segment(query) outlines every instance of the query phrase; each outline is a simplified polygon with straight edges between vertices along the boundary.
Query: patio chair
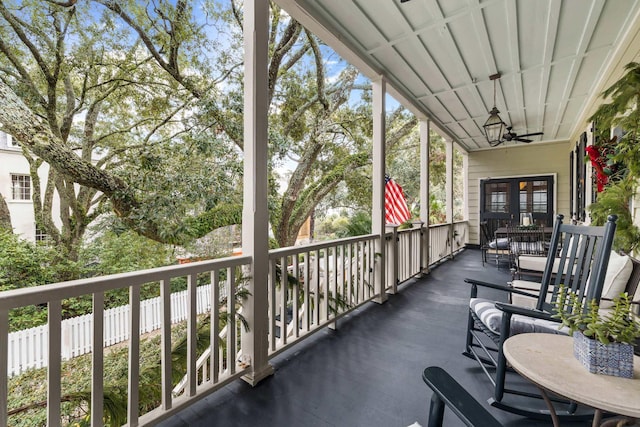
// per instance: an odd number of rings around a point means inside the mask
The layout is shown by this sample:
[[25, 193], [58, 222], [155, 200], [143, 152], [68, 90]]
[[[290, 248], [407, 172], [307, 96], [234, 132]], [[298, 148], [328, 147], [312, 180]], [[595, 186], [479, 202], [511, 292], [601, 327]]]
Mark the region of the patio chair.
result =
[[[524, 291], [508, 286], [484, 282], [473, 279], [465, 279], [471, 286], [468, 320], [464, 355], [476, 360], [494, 387], [494, 395], [490, 402], [492, 406], [528, 417], [548, 420], [548, 415], [533, 407], [505, 401], [505, 394], [541, 398], [538, 394], [505, 387], [507, 364], [502, 351], [502, 345], [509, 336], [519, 333], [530, 332], [553, 333], [569, 333], [565, 330], [560, 330], [560, 321], [552, 316], [558, 289], [561, 284], [575, 292], [583, 302], [593, 299], [600, 301], [616, 225], [616, 217], [611, 215], [603, 227], [562, 224], [563, 215], [559, 215], [554, 226], [545, 267], [538, 293]], [[504, 292], [507, 300], [512, 295], [523, 295], [536, 298], [536, 308], [529, 308], [477, 297], [479, 287]], [[570, 404], [565, 408], [557, 408], [559, 416], [576, 415], [576, 405]], [[593, 414], [582, 414], [586, 417]]]
[[423, 373], [423, 380], [433, 391], [430, 406], [428, 423], [427, 427], [443, 427], [443, 422], [445, 405], [467, 426], [499, 427], [503, 425], [495, 419], [492, 414], [468, 393], [450, 374], [440, 367], [432, 366], [425, 369]]
[[509, 242], [507, 237], [496, 239], [495, 236], [495, 227], [491, 226], [497, 224], [496, 222], [480, 221], [480, 244], [483, 267], [488, 260], [488, 256], [492, 256], [495, 260], [497, 267], [499, 264], [500, 260], [507, 259], [509, 258]]
[[507, 233], [509, 244], [509, 257], [511, 266], [517, 266], [518, 259], [522, 256], [527, 256], [546, 257], [548, 244], [545, 240], [545, 235], [542, 228], [528, 228], [524, 229], [518, 226], [511, 226], [507, 228]]

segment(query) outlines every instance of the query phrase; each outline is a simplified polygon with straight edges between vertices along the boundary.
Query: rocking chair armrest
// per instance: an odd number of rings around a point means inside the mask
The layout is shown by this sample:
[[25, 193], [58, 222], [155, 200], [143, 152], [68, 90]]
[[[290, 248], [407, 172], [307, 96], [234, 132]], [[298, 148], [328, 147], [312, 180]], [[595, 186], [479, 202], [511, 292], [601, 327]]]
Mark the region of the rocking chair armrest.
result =
[[552, 314], [538, 310], [533, 309], [519, 306], [507, 303], [497, 302], [495, 304], [496, 308], [508, 313], [521, 315], [545, 320], [549, 320], [554, 322], [561, 323], [559, 319], [552, 317]]
[[510, 293], [515, 294], [526, 296], [538, 299], [538, 295], [527, 291], [515, 288], [508, 286], [496, 284], [488, 282], [481, 281], [470, 278], [466, 278], [465, 282], [473, 285], [478, 286], [494, 289]]
[[514, 289], [508, 286], [496, 284], [488, 282], [481, 281], [470, 278], [465, 278], [464, 281], [473, 285], [475, 285], [507, 292], [511, 293]]

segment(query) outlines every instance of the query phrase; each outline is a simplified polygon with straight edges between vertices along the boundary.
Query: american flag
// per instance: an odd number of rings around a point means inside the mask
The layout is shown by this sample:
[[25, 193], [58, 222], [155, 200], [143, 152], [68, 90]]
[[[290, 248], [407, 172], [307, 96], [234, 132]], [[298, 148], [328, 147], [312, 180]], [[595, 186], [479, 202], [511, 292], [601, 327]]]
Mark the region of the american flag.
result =
[[385, 219], [387, 224], [401, 224], [410, 219], [411, 215], [408, 208], [402, 187], [387, 175], [385, 175]]

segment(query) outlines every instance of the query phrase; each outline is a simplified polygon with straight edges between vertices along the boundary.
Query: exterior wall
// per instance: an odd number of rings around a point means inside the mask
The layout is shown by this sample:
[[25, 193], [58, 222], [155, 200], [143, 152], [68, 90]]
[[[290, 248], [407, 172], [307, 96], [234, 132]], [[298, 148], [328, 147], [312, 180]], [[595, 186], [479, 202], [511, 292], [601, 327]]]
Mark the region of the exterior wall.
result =
[[[11, 219], [14, 233], [26, 240], [35, 241], [35, 217], [33, 209], [33, 202], [30, 200], [13, 200], [12, 193], [11, 174], [29, 175], [29, 164], [22, 154], [20, 147], [14, 146], [11, 142], [11, 137], [7, 138], [7, 134], [0, 132], [0, 192], [7, 203], [11, 215]], [[49, 167], [46, 163], [43, 163], [38, 172], [41, 182], [42, 188], [46, 187]], [[55, 214], [60, 212], [59, 198], [55, 192], [53, 202], [54, 221], [59, 227], [62, 223]]]
[[566, 142], [548, 144], [528, 144], [509, 145], [504, 148], [469, 152], [468, 157], [468, 184], [469, 244], [479, 244], [480, 179], [541, 175], [555, 175], [554, 214], [562, 214], [569, 217], [569, 160], [570, 144]]

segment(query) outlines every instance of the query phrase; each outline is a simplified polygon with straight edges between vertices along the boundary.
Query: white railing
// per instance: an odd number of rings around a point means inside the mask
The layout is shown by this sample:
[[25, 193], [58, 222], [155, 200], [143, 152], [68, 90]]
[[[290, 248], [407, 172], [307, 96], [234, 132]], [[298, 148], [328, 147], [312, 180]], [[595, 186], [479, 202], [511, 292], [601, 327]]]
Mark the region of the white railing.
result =
[[457, 221], [459, 222], [454, 222], [453, 227], [453, 253], [457, 252], [464, 248], [468, 241], [468, 221]]
[[[41, 368], [47, 366], [47, 360], [48, 324], [37, 327], [10, 333], [8, 339], [8, 376], [14, 376], [32, 368]], [[61, 354], [63, 361], [88, 353], [92, 352], [92, 343], [93, 317], [91, 313], [61, 321]], [[130, 309], [128, 305], [108, 309], [104, 311], [104, 319], [103, 348], [129, 340], [129, 325]], [[161, 329], [162, 324], [162, 297], [155, 297], [140, 302], [140, 335]], [[187, 306], [188, 291], [171, 293], [171, 324], [186, 320], [188, 315]], [[210, 310], [210, 285], [197, 286], [197, 314], [202, 314]], [[219, 294], [223, 300], [226, 296], [226, 289], [222, 288]]]
[[[273, 356], [309, 334], [335, 322], [341, 316], [370, 300], [376, 296], [374, 279], [376, 235], [369, 235], [309, 245], [274, 250], [269, 253], [269, 353]], [[282, 266], [287, 266], [285, 275]]]
[[[86, 347], [86, 343], [105, 342], [105, 331], [109, 328], [105, 322], [104, 292], [128, 287], [130, 299], [124, 335], [128, 342], [128, 406], [127, 419], [128, 425], [143, 425], [189, 405], [189, 401], [212, 391], [248, 372], [248, 364], [240, 362], [242, 336], [245, 331], [237, 317], [235, 297], [232, 301], [220, 295], [235, 296], [237, 288], [243, 286], [236, 271], [250, 264], [250, 256], [220, 259], [53, 284], [4, 292], [0, 292], [0, 332], [0, 366], [0, 426], [9, 425], [7, 401], [8, 397], [9, 333], [9, 310], [32, 305], [46, 305], [48, 310], [47, 339], [42, 332], [40, 337], [48, 371], [46, 412], [49, 426], [61, 426], [61, 402], [64, 396], [61, 384], [63, 355], [62, 300], [92, 294], [94, 310], [91, 314], [91, 329], [88, 338], [84, 337], [82, 347]], [[140, 287], [154, 282], [160, 288], [161, 384], [161, 405], [147, 414], [139, 414], [141, 361], [140, 357], [141, 331], [157, 324], [152, 316], [143, 321], [142, 308], [144, 301], [140, 301]], [[196, 351], [198, 304], [198, 280], [211, 282], [215, 291], [209, 293], [209, 301], [202, 304], [210, 306], [209, 315], [211, 320], [211, 352], [209, 358], [209, 368], [205, 376], [198, 375], [195, 364], [200, 354]], [[171, 325], [174, 314], [186, 319], [186, 379], [180, 395], [176, 397], [172, 392], [172, 350]], [[104, 373], [105, 349], [93, 352], [91, 393], [92, 425], [101, 425], [104, 413]], [[187, 284], [186, 298], [179, 298], [175, 305], [171, 302], [170, 281], [177, 278], [186, 278]], [[25, 352], [33, 350], [24, 344], [21, 351]], [[225, 322], [228, 333], [222, 333]]]
[[451, 254], [450, 237], [451, 224], [439, 224], [437, 225], [433, 225], [429, 227], [429, 260], [430, 264], [434, 264], [446, 258], [450, 257]]
[[399, 284], [417, 275], [422, 273], [424, 266], [422, 266], [423, 252], [422, 237], [425, 230], [419, 222], [412, 229], [398, 230], [398, 241], [397, 248], [399, 264], [398, 265], [397, 280]]
[[429, 227], [430, 236], [429, 237], [429, 264], [432, 265], [445, 259], [451, 257], [457, 252], [463, 249], [468, 240], [468, 221], [459, 221], [452, 224], [448, 223], [433, 225]]
[[[426, 264], [434, 264], [463, 248], [467, 233], [467, 222], [429, 226], [429, 260], [425, 256], [426, 227], [416, 224], [414, 228], [385, 234], [385, 277], [376, 284], [376, 271], [381, 265], [381, 247], [376, 234], [269, 251], [268, 296], [260, 302], [249, 294], [250, 306], [268, 310], [265, 338], [253, 336], [253, 323], [246, 330], [238, 319], [244, 304], [228, 303], [226, 295], [236, 295], [241, 269], [250, 271], [250, 257], [234, 257], [61, 283], [0, 293], [0, 331], [8, 331], [9, 311], [14, 308], [38, 304], [47, 304], [49, 324], [31, 332], [36, 340], [26, 340], [23, 335], [11, 335], [12, 347], [9, 351], [10, 334], [0, 332], [0, 426], [8, 424], [7, 403], [9, 363], [27, 353], [40, 353], [27, 367], [47, 367], [49, 373], [47, 413], [50, 426], [60, 426], [62, 392], [61, 387], [62, 361], [66, 358], [93, 351], [93, 342], [103, 342], [106, 347], [124, 339], [129, 349], [128, 407], [127, 425], [141, 425], [154, 423], [189, 405], [191, 401], [211, 392], [235, 379], [252, 373], [251, 352], [243, 352], [241, 344], [245, 336], [254, 346], [267, 341], [265, 352], [271, 358], [326, 326], [333, 327], [342, 316], [381, 295], [382, 289], [396, 291], [397, 284], [422, 272]], [[159, 328], [161, 332], [161, 405], [145, 415], [138, 412], [141, 335]], [[174, 388], [172, 380], [172, 357], [171, 326], [172, 322], [187, 322], [187, 338], [186, 373]], [[104, 412], [103, 401], [105, 391], [103, 385], [105, 350], [93, 352], [91, 402], [93, 426], [101, 425]], [[61, 320], [62, 300], [91, 294], [94, 302], [94, 312], [74, 321], [71, 327]], [[196, 351], [197, 332], [196, 320], [199, 313], [208, 313], [212, 321], [208, 348]], [[104, 310], [104, 292], [122, 288], [129, 288], [130, 305], [111, 310]], [[140, 287], [155, 282], [160, 289], [161, 297], [146, 301], [140, 301]], [[176, 278], [186, 278], [188, 290], [170, 295], [170, 281]], [[215, 292], [210, 292], [208, 287], [196, 287], [197, 282], [210, 282]], [[247, 312], [248, 319], [252, 319], [256, 312]]]

